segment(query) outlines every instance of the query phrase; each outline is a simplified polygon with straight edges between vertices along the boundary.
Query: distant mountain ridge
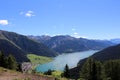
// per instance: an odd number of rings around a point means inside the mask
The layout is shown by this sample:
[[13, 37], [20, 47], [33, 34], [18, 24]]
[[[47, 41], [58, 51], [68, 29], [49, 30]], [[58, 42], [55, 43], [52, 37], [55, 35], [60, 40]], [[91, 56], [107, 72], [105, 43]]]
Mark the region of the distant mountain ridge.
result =
[[104, 40], [92, 40], [84, 38], [78, 38], [72, 37], [68, 35], [59, 35], [61, 36], [56, 36], [52, 37], [48, 36], [28, 36], [28, 37], [37, 41], [41, 43], [41, 42], [43, 43], [50, 48], [56, 51], [57, 52], [61, 53], [70, 52], [75, 52], [89, 50], [101, 50], [107, 47], [114, 45], [115, 44], [110, 41]]
[[111, 39], [110, 41], [116, 44], [120, 44], [120, 38], [115, 38], [117, 39]]
[[7, 56], [9, 54], [13, 54], [17, 60], [18, 62], [29, 61], [26, 56], [28, 53], [32, 53], [37, 55], [50, 57], [54, 57], [58, 54], [52, 50], [51, 51], [48, 47], [41, 43], [39, 43], [31, 39], [30, 39], [26, 36], [22, 35], [12, 32], [11, 32], [0, 30], [0, 51], [1, 51]]

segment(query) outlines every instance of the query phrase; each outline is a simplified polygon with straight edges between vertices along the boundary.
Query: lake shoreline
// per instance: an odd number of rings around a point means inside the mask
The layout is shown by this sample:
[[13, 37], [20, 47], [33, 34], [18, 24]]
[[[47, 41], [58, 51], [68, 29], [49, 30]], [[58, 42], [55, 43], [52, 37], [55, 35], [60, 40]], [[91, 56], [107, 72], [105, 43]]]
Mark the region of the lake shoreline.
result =
[[98, 51], [99, 50], [90, 50], [86, 51], [72, 53], [66, 53], [68, 54], [65, 53], [61, 54], [54, 58], [53, 57], [53, 61], [40, 65], [39, 64], [36, 68], [37, 72], [44, 72], [50, 70], [48, 69], [54, 70], [58, 70], [63, 71], [64, 69], [64, 67], [67, 63], [69, 66], [69, 68], [72, 68], [77, 66], [78, 61], [87, 57], [88, 57]]

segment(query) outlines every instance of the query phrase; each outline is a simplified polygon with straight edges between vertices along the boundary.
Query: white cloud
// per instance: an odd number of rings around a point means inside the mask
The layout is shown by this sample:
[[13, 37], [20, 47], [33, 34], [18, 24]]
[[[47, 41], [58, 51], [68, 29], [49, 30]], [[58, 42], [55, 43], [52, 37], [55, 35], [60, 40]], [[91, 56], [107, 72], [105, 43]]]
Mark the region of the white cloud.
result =
[[74, 35], [78, 35], [78, 33], [76, 32], [74, 32]]
[[77, 30], [73, 28], [72, 31], [73, 31]]
[[73, 37], [80, 38], [81, 36], [76, 32], [74, 32], [73, 35]]
[[79, 33], [75, 32], [74, 31], [73, 35], [70, 35], [76, 38], [87, 38], [84, 36], [80, 36]]
[[26, 12], [25, 12], [22, 11], [18, 14], [23, 15], [27, 17], [31, 17], [35, 16], [34, 12], [30, 10]]
[[29, 11], [26, 13], [25, 14], [26, 17], [30, 17], [35, 16], [33, 11]]
[[8, 25], [9, 24], [8, 20], [0, 20], [0, 25]]
[[50, 34], [46, 32], [45, 31], [43, 35], [49, 36]]

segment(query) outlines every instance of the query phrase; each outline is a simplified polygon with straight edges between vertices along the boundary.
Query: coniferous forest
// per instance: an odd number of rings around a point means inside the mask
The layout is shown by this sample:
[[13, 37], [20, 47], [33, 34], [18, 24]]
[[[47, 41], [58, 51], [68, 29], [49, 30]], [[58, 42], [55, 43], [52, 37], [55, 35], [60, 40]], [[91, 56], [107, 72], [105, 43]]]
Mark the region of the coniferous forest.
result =
[[[80, 70], [79, 73], [79, 77], [75, 79], [81, 80], [120, 80], [120, 60], [119, 59], [117, 60], [111, 60], [103, 62], [98, 61], [92, 58], [88, 58], [84, 64], [82, 65], [81, 69], [77, 69]], [[70, 79], [71, 78], [74, 77], [74, 78], [77, 76], [70, 76], [71, 75], [74, 73], [70, 72], [69, 72], [68, 67], [67, 69], [65, 65], [65, 69], [64, 74], [68, 74], [64, 76], [68, 78], [68, 75]], [[67, 71], [68, 73], [66, 73]]]
[[89, 58], [84, 64], [82, 67], [81, 71], [80, 72], [80, 77], [81, 79], [90, 80], [120, 80], [120, 60], [110, 60], [102, 63], [99, 61], [97, 61], [91, 58]]

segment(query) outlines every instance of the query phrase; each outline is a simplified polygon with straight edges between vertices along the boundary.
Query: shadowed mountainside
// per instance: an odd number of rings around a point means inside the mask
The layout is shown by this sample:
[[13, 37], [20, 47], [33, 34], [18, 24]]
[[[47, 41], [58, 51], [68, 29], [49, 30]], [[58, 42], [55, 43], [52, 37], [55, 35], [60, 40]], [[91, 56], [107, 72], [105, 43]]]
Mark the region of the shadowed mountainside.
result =
[[28, 38], [28, 37], [12, 32], [4, 31], [0, 30], [0, 51], [1, 51], [7, 56], [8, 54], [12, 54], [14, 55], [18, 62], [28, 61], [27, 57], [25, 56], [29, 53], [32, 53], [37, 55], [51, 57], [55, 57], [57, 55], [54, 51], [49, 49], [48, 47], [41, 43], [39, 43], [33, 40]]

